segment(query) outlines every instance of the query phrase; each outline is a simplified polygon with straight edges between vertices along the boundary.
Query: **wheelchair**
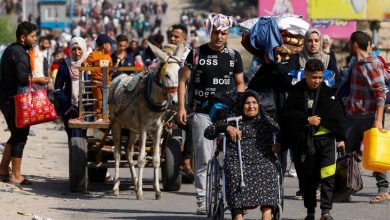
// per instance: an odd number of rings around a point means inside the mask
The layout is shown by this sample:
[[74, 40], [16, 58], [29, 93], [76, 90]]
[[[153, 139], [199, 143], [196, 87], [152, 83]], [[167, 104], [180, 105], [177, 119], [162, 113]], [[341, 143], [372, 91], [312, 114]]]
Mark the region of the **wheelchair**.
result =
[[[225, 211], [229, 209], [229, 208], [226, 202], [225, 177], [224, 171], [223, 169], [224, 155], [226, 144], [226, 136], [221, 133], [217, 139], [217, 147], [214, 154], [212, 158], [209, 162], [207, 167], [207, 171], [206, 200], [206, 214], [208, 219], [215, 220], [223, 220], [224, 218]], [[278, 182], [278, 195], [277, 204], [273, 207], [272, 212], [272, 220], [281, 220], [283, 212], [283, 190], [282, 186], [283, 176], [282, 167], [278, 156], [275, 152], [275, 165], [278, 172], [277, 176]]]
[[217, 148], [212, 158], [209, 162], [207, 168], [207, 175], [206, 182], [207, 180], [206, 191], [206, 213], [208, 219], [217, 220], [223, 220], [225, 211], [228, 209], [225, 199], [226, 198], [225, 193], [225, 176], [223, 170], [223, 162], [226, 143], [226, 136], [221, 133], [217, 139], [217, 143], [218, 142], [222, 141], [222, 150], [220, 144], [217, 144]]

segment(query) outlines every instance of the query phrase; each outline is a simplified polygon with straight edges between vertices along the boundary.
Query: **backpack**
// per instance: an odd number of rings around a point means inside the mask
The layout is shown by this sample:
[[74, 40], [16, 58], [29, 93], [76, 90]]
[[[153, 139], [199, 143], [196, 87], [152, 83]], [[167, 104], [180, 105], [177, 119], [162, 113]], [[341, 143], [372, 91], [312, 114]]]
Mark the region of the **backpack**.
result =
[[241, 96], [239, 93], [232, 91], [234, 92], [223, 93], [219, 93], [211, 94], [208, 98], [208, 99], [204, 104], [203, 102], [202, 108], [209, 112], [209, 116], [212, 122], [216, 122], [216, 121], [225, 119], [231, 115], [238, 115], [240, 112], [240, 102]]
[[380, 63], [383, 68], [384, 77], [385, 85], [385, 94], [386, 96], [385, 101], [385, 105], [389, 105], [390, 103], [390, 69], [386, 69], [384, 64], [382, 62], [384, 61], [383, 58], [381, 60], [379, 56], [375, 57], [377, 58], [373, 58], [373, 62], [375, 62]]
[[[372, 57], [372, 61], [378, 63], [382, 66], [384, 74], [385, 88], [385, 105], [389, 105], [390, 103], [390, 69], [386, 69], [383, 64], [381, 60], [377, 57]], [[341, 86], [344, 88], [339, 88], [340, 98], [341, 97], [347, 97], [349, 92], [350, 86], [348, 85]], [[349, 68], [351, 68], [352, 64], [357, 60], [351, 60], [350, 65], [349, 63]], [[367, 69], [368, 69], [367, 64], [362, 65]], [[348, 76], [348, 78], [350, 74], [349, 72]], [[343, 84], [348, 84], [346, 83], [345, 83]]]

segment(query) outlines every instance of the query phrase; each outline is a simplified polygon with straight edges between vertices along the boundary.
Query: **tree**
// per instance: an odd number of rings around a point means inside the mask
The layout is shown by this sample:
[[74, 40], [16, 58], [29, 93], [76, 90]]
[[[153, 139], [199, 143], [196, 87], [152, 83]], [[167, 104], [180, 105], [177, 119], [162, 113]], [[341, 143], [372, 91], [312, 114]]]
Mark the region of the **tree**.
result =
[[0, 37], [0, 44], [8, 44], [16, 41], [15, 31], [16, 31], [17, 24], [13, 18], [9, 15], [3, 15], [1, 16], [0, 17], [0, 28], [1, 32]]

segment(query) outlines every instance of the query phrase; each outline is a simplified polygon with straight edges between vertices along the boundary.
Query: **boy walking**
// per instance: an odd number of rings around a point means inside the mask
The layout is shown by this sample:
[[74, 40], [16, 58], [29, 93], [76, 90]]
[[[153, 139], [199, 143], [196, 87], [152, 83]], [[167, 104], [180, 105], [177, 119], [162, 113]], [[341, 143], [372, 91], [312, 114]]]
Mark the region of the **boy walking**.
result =
[[336, 140], [339, 141], [338, 147], [344, 147], [345, 133], [342, 127], [343, 113], [340, 102], [336, 100], [332, 89], [326, 85], [323, 79], [324, 66], [320, 59], [311, 59], [307, 61], [304, 69], [305, 79], [296, 84], [293, 88], [288, 97], [282, 113], [282, 127], [285, 131], [283, 132], [291, 142], [291, 145], [298, 149], [295, 156], [299, 158], [303, 169], [304, 205], [307, 210], [307, 215], [305, 220], [315, 220], [316, 194], [316, 189], [320, 179], [321, 187], [321, 203], [320, 207], [322, 211], [321, 220], [334, 220], [331, 215], [333, 191], [335, 179], [334, 176], [336, 168], [335, 160], [336, 150]]

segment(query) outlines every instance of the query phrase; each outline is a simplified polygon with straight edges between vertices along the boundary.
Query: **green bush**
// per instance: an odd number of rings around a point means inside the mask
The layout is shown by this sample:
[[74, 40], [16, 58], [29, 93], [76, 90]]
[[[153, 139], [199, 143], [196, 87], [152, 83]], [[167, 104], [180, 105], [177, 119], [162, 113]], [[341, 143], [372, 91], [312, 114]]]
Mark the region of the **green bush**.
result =
[[6, 15], [1, 15], [0, 18], [0, 28], [1, 32], [0, 37], [0, 44], [8, 44], [16, 41], [15, 31], [16, 31], [17, 24], [15, 20], [12, 16]]

